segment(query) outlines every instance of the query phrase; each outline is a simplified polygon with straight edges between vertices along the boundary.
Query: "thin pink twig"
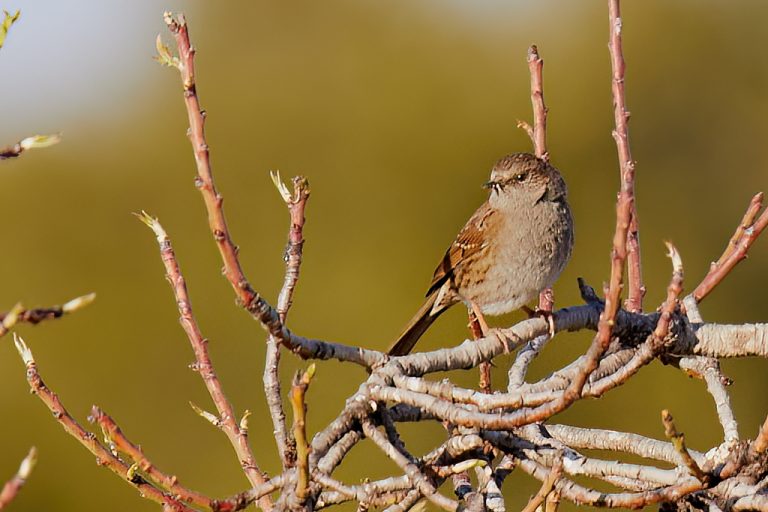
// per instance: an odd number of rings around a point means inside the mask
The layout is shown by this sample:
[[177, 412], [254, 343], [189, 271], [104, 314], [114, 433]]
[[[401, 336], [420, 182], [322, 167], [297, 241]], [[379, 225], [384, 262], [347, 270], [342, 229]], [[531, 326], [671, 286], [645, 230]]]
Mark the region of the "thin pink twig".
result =
[[[202, 334], [193, 313], [184, 277], [181, 272], [169, 238], [160, 223], [145, 213], [137, 216], [155, 232], [168, 280], [171, 285], [180, 315], [180, 322], [191, 344], [196, 360], [194, 368], [199, 372], [219, 414], [216, 423], [228, 437], [235, 451], [246, 476], [254, 487], [265, 483], [268, 479], [258, 466], [247, 438], [247, 430], [238, 424], [233, 407], [225, 395], [212, 363], [208, 349], [208, 343]], [[270, 497], [266, 496], [259, 501], [263, 509], [270, 510], [272, 505]]]
[[621, 192], [626, 198], [630, 210], [628, 219], [627, 238], [628, 282], [629, 286], [628, 297], [625, 303], [626, 309], [632, 312], [642, 312], [642, 302], [645, 291], [642, 280], [638, 221], [634, 186], [635, 170], [635, 162], [632, 158], [629, 144], [628, 123], [630, 115], [626, 107], [625, 88], [625, 61], [623, 56], [621, 35], [622, 27], [622, 21], [620, 13], [620, 0], [609, 0], [609, 49], [611, 57], [612, 75], [612, 93], [614, 106], [615, 128], [613, 132], [613, 137], [616, 143], [621, 173]]
[[45, 385], [39, 373], [35, 360], [31, 351], [22, 339], [14, 334], [15, 345], [26, 366], [26, 377], [31, 389], [32, 393], [40, 399], [50, 411], [55, 419], [64, 429], [71, 436], [78, 441], [95, 456], [99, 464], [106, 467], [137, 489], [141, 496], [162, 505], [165, 509], [180, 512], [193, 512], [193, 510], [173, 496], [164, 492], [141, 478], [126, 478], [130, 471], [130, 466], [114, 455], [100, 443], [95, 435], [84, 428], [71, 416], [55, 393]]
[[747, 257], [747, 253], [752, 244], [768, 224], [768, 208], [764, 209], [758, 218], [754, 220], [762, 204], [762, 193], [758, 193], [752, 200], [742, 220], [724, 252], [717, 262], [712, 265], [709, 272], [692, 293], [693, 297], [697, 303], [701, 302], [731, 271], [738, 263]]
[[93, 422], [98, 423], [110, 445], [116, 450], [127, 455], [137, 466], [137, 470], [141, 470], [144, 475], [158, 486], [177, 496], [179, 500], [192, 505], [219, 512], [229, 512], [236, 509], [219, 507], [218, 503], [212, 498], [182, 486], [176, 476], [169, 475], [163, 472], [145, 456], [141, 448], [128, 439], [114, 420], [97, 406], [93, 406], [89, 418]]
[[532, 45], [528, 50], [527, 62], [529, 66], [531, 83], [531, 101], [533, 109], [533, 118], [534, 122], [532, 130], [532, 139], [536, 156], [546, 161], [550, 160], [546, 144], [546, 126], [548, 110], [544, 103], [543, 84], [543, 60], [540, 56], [536, 45]]
[[[523, 121], [518, 121], [518, 126], [526, 131], [533, 143], [535, 155], [545, 161], [550, 161], [546, 143], [546, 129], [548, 109], [544, 103], [543, 80], [543, 70], [544, 60], [539, 56], [537, 45], [531, 45], [528, 50], [527, 59], [530, 76], [531, 101], [533, 113], [533, 126]], [[552, 313], [554, 305], [554, 295], [551, 288], [547, 288], [539, 294], [539, 311]]]

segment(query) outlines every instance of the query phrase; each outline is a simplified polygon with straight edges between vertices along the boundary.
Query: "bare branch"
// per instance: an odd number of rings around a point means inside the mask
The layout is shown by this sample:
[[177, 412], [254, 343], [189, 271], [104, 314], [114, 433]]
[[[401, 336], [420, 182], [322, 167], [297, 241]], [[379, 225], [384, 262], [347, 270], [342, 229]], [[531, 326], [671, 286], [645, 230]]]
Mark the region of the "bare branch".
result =
[[33, 446], [29, 451], [27, 456], [23, 459], [16, 474], [9, 480], [5, 483], [0, 493], [0, 511], [14, 500], [21, 489], [25, 484], [36, 464], [37, 458], [37, 454], [36, 450]]
[[96, 406], [93, 406], [89, 419], [99, 424], [104, 434], [105, 440], [115, 456], [122, 452], [127, 455], [136, 467], [136, 471], [140, 470], [157, 486], [178, 497], [179, 500], [194, 506], [203, 507], [208, 510], [223, 511], [212, 499], [200, 493], [186, 488], [179, 483], [177, 477], [163, 473], [146, 457], [140, 447], [129, 441], [115, 421]]
[[723, 264], [737, 248], [742, 237], [753, 224], [758, 214], [762, 208], [762, 204], [764, 195], [761, 191], [753, 196], [747, 209], [740, 223], [737, 227], [723, 253], [717, 261], [711, 266], [718, 267], [723, 265]]
[[[543, 59], [539, 56], [537, 45], [531, 45], [528, 50], [527, 59], [530, 75], [531, 100], [533, 112], [533, 127], [524, 121], [518, 121], [517, 126], [525, 130], [533, 143], [535, 155], [545, 161], [549, 161], [549, 154], [546, 143], [546, 129], [548, 109], [544, 103], [543, 80]], [[554, 306], [553, 293], [550, 287], [540, 293], [538, 309], [543, 312], [551, 312]]]
[[435, 505], [447, 511], [454, 512], [458, 509], [458, 503], [441, 495], [422, 473], [417, 466], [412, 463], [406, 456], [399, 452], [371, 422], [367, 420], [363, 422], [363, 429], [366, 436], [372, 441], [391, 459], [400, 467], [411, 480], [422, 495]]
[[670, 323], [678, 304], [678, 298], [682, 294], [683, 278], [683, 266], [681, 258], [678, 251], [672, 243], [667, 242], [668, 256], [671, 258], [673, 266], [673, 275], [667, 290], [667, 296], [661, 308], [661, 314], [653, 335], [657, 343], [663, 343], [669, 333]]
[[[492, 387], [491, 366], [490, 362], [481, 362], [479, 369], [480, 376], [479, 381], [479, 389], [483, 392], [488, 394], [492, 393]], [[469, 325], [473, 340], [476, 340], [484, 338], [486, 334], [483, 330], [480, 320], [476, 313], [471, 308], [469, 311]]]
[[[709, 272], [692, 293], [696, 303], [701, 302], [731, 271], [739, 262], [746, 258], [748, 250], [752, 244], [768, 224], [768, 209], [764, 209], [760, 216], [755, 221], [744, 227], [745, 222], [752, 221], [761, 205], [762, 194], [757, 194], [752, 200], [741, 222], [722, 255], [717, 262], [712, 265]], [[734, 241], [738, 236], [738, 241]]]
[[28, 137], [10, 146], [4, 148], [0, 148], [0, 161], [7, 159], [16, 158], [20, 156], [24, 152], [31, 149], [44, 148], [57, 144], [61, 139], [61, 134], [51, 134], [49, 135], [36, 135]]
[[20, 11], [18, 10], [12, 14], [10, 12], [3, 10], [3, 19], [0, 23], [0, 49], [4, 45], [5, 39], [10, 28], [20, 17]]
[[4, 314], [3, 318], [0, 321], [0, 337], [4, 336], [10, 332], [12, 328], [16, 325], [19, 319], [20, 314], [24, 311], [22, 305], [18, 302], [9, 312]]
[[292, 195], [280, 179], [279, 171], [271, 175], [273, 180], [288, 208], [290, 215], [290, 225], [288, 241], [285, 251], [286, 270], [283, 284], [277, 302], [277, 309], [281, 322], [285, 323], [288, 312], [292, 304], [292, 299], [295, 288], [298, 281], [304, 243], [303, 232], [305, 220], [305, 208], [310, 195], [309, 182], [304, 176], [297, 176], [292, 179], [293, 191]]
[[552, 492], [556, 483], [560, 478], [562, 474], [562, 458], [560, 458], [556, 464], [551, 468], [547, 477], [543, 481], [541, 487], [534, 497], [529, 500], [528, 504], [524, 507], [523, 512], [535, 512], [540, 505], [546, 500], [548, 495]]
[[673, 418], [667, 409], [661, 412], [662, 421], [664, 425], [665, 435], [670, 439], [682, 462], [688, 469], [690, 473], [703, 483], [707, 483], [708, 479], [708, 475], [704, 473], [689, 452], [685, 444], [684, 434], [678, 432], [675, 426]]
[[539, 55], [537, 45], [531, 45], [528, 50], [527, 60], [529, 67], [531, 82], [531, 101], [533, 109], [533, 128], [531, 132], [536, 156], [547, 162], [549, 159], [549, 154], [547, 150], [546, 139], [546, 133], [547, 109], [544, 102], [543, 85], [543, 60]]
[[32, 392], [40, 399], [51, 412], [56, 420], [70, 436], [74, 438], [95, 456], [100, 465], [105, 466], [124, 480], [135, 487], [141, 496], [176, 511], [193, 512], [190, 508], [180, 501], [149, 483], [138, 475], [127, 478], [132, 472], [130, 466], [115, 456], [100, 443], [94, 434], [84, 429], [66, 410], [56, 394], [51, 391], [44, 383], [38, 371], [37, 366], [31, 351], [22, 339], [14, 334], [14, 339], [16, 347], [26, 366], [26, 376]]
[[[625, 62], [622, 49], [622, 31], [623, 23], [620, 13], [620, 0], [609, 0], [609, 49], [611, 57], [612, 77], [612, 92], [614, 108], [615, 128], [613, 135], [616, 142], [621, 174], [621, 189], [619, 202], [624, 202], [626, 211], [620, 216], [622, 222], [626, 222], [624, 229], [626, 239], [621, 245], [626, 247], [626, 257], [628, 261], [628, 276], [629, 290], [625, 308], [632, 312], [642, 312], [642, 302], [645, 291], [642, 280], [639, 239], [639, 232], [634, 185], [635, 173], [635, 163], [630, 152], [628, 124], [630, 114], [626, 108], [625, 87]], [[619, 247], [614, 239], [614, 248]]]
[[[611, 493], [602, 492], [584, 487], [569, 480], [561, 479], [556, 488], [562, 497], [578, 505], [600, 506], [610, 508], [639, 508], [656, 503], [668, 501], [673, 502], [683, 496], [702, 489], [702, 484], [694, 478], [689, 478], [681, 483], [652, 490], [639, 492]], [[521, 460], [518, 465], [527, 473], [542, 481], [549, 475], [549, 469], [531, 460]]]
[[96, 294], [92, 293], [86, 295], [74, 298], [61, 306], [55, 306], [43, 308], [28, 309], [24, 309], [19, 306], [19, 309], [8, 313], [0, 312], [0, 322], [5, 323], [6, 318], [10, 314], [15, 317], [12, 322], [23, 322], [35, 325], [43, 321], [59, 318], [63, 316], [77, 311], [89, 305], [95, 300]]
[[306, 411], [305, 394], [314, 375], [315, 371], [315, 367], [313, 363], [305, 373], [296, 375], [292, 386], [290, 398], [294, 416], [293, 431], [296, 442], [297, 456], [298, 481], [296, 489], [296, 494], [299, 500], [299, 504], [303, 505], [309, 495], [309, 447], [306, 432]]
[[204, 130], [205, 114], [201, 108], [197, 92], [195, 74], [195, 51], [190, 41], [187, 25], [183, 15], [176, 18], [167, 11], [164, 16], [164, 21], [175, 38], [179, 56], [171, 57], [167, 48], [158, 43], [158, 49], [162, 48], [158, 60], [179, 70], [181, 76], [190, 129], [188, 133], [193, 150], [197, 167], [196, 185], [201, 192], [208, 214], [209, 227], [218, 248], [224, 264], [224, 274], [230, 283], [240, 303], [266, 327], [270, 333], [282, 326], [273, 308], [263, 300], [246, 279], [238, 258], [238, 249], [231, 238], [222, 206], [223, 198], [216, 189], [211, 168], [209, 147], [206, 141]]
[[[304, 241], [303, 228], [305, 220], [304, 211], [310, 193], [307, 179], [299, 175], [293, 178], [293, 195], [280, 178], [279, 172], [273, 172], [270, 176], [289, 210], [290, 216], [290, 228], [284, 257], [286, 266], [284, 281], [277, 301], [277, 312], [281, 322], [285, 323], [292, 301], [293, 293], [298, 281]], [[295, 442], [287, 432], [279, 375], [280, 350], [278, 340], [273, 336], [268, 336], [263, 379], [266, 397], [272, 420], [277, 447], [284, 469], [293, 467], [296, 457], [296, 449]]]
[[[143, 212], [136, 216], [153, 230], [157, 239], [167, 278], [172, 288], [180, 315], [180, 322], [189, 340], [196, 358], [194, 369], [198, 371], [219, 413], [219, 425], [229, 439], [248, 479], [255, 486], [265, 483], [267, 479], [256, 463], [254, 456], [247, 439], [247, 433], [238, 424], [232, 405], [226, 397], [221, 384], [215, 372], [208, 349], [208, 342], [203, 336], [194, 316], [185, 280], [181, 272], [170, 240], [160, 222]], [[269, 498], [265, 497], [261, 501], [263, 507], [267, 508], [271, 506]]]
[[[672, 444], [645, 437], [637, 434], [598, 429], [592, 429], [563, 425], [548, 424], [545, 428], [552, 437], [574, 449], [594, 449], [624, 452], [646, 458], [654, 459], [675, 464], [678, 462], [677, 453]], [[704, 454], [689, 450], [690, 455], [700, 464], [704, 461]]]
[[718, 360], [711, 357], [695, 356], [691, 357], [683, 357], [677, 362], [678, 366], [690, 376], [704, 380], [708, 391], [714, 400], [719, 420], [723, 428], [724, 438], [727, 443], [733, 443], [739, 440], [738, 426], [734, 416], [726, 386], [730, 384], [730, 380], [722, 374]]
[[765, 452], [768, 447], [768, 416], [761, 426], [758, 434], [751, 447], [753, 452], [759, 454]]

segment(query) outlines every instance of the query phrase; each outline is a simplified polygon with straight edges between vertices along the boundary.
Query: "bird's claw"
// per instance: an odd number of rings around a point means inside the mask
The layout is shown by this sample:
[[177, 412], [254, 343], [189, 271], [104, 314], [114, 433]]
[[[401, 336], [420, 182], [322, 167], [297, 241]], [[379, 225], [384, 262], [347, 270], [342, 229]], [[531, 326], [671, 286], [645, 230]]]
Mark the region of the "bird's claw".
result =
[[540, 317], [544, 318], [548, 324], [548, 335], [551, 340], [555, 335], [555, 327], [554, 316], [552, 311], [542, 309], [538, 308], [532, 309], [525, 307], [521, 308], [529, 315], [529, 318]]

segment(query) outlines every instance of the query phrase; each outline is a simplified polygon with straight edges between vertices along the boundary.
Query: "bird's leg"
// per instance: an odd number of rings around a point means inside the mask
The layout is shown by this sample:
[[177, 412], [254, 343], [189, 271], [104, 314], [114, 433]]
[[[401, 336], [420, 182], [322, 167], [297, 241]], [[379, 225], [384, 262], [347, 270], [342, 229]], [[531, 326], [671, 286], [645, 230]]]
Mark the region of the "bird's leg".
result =
[[470, 307], [469, 313], [470, 327], [476, 340], [477, 339], [487, 336], [490, 329], [479, 307], [473, 301], [469, 301]]
[[[469, 319], [469, 327], [475, 340], [485, 337], [490, 330], [479, 307], [474, 302], [470, 301], [470, 305], [468, 313]], [[479, 367], [480, 373], [480, 377], [479, 386], [482, 391], [489, 394], [492, 392], [491, 383], [491, 362], [482, 362]]]
[[555, 329], [553, 312], [554, 300], [554, 295], [551, 288], [548, 288], [540, 292], [539, 300], [539, 304], [534, 310], [525, 305], [520, 308], [531, 318], [538, 316], [542, 317], [548, 322], [548, 334], [549, 338], [555, 337]]
[[552, 312], [554, 304], [554, 293], [552, 288], [546, 288], [540, 292], [539, 297], [539, 304], [537, 308], [538, 310]]

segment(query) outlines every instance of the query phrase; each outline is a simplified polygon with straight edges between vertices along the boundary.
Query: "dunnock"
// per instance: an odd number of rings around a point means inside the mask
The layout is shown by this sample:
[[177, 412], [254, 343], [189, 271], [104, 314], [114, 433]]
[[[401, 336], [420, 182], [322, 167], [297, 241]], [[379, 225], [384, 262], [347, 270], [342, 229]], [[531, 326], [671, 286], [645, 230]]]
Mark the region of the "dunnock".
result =
[[482, 319], [482, 314], [499, 315], [521, 308], [554, 283], [570, 258], [573, 244], [573, 220], [566, 196], [566, 185], [559, 171], [547, 162], [528, 153], [514, 153], [499, 160], [492, 169], [490, 179], [484, 186], [489, 189], [489, 197], [477, 210], [458, 234], [435, 271], [424, 303], [389, 350], [389, 354], [395, 356], [408, 354], [421, 336], [439, 315], [458, 302], [464, 302]]

